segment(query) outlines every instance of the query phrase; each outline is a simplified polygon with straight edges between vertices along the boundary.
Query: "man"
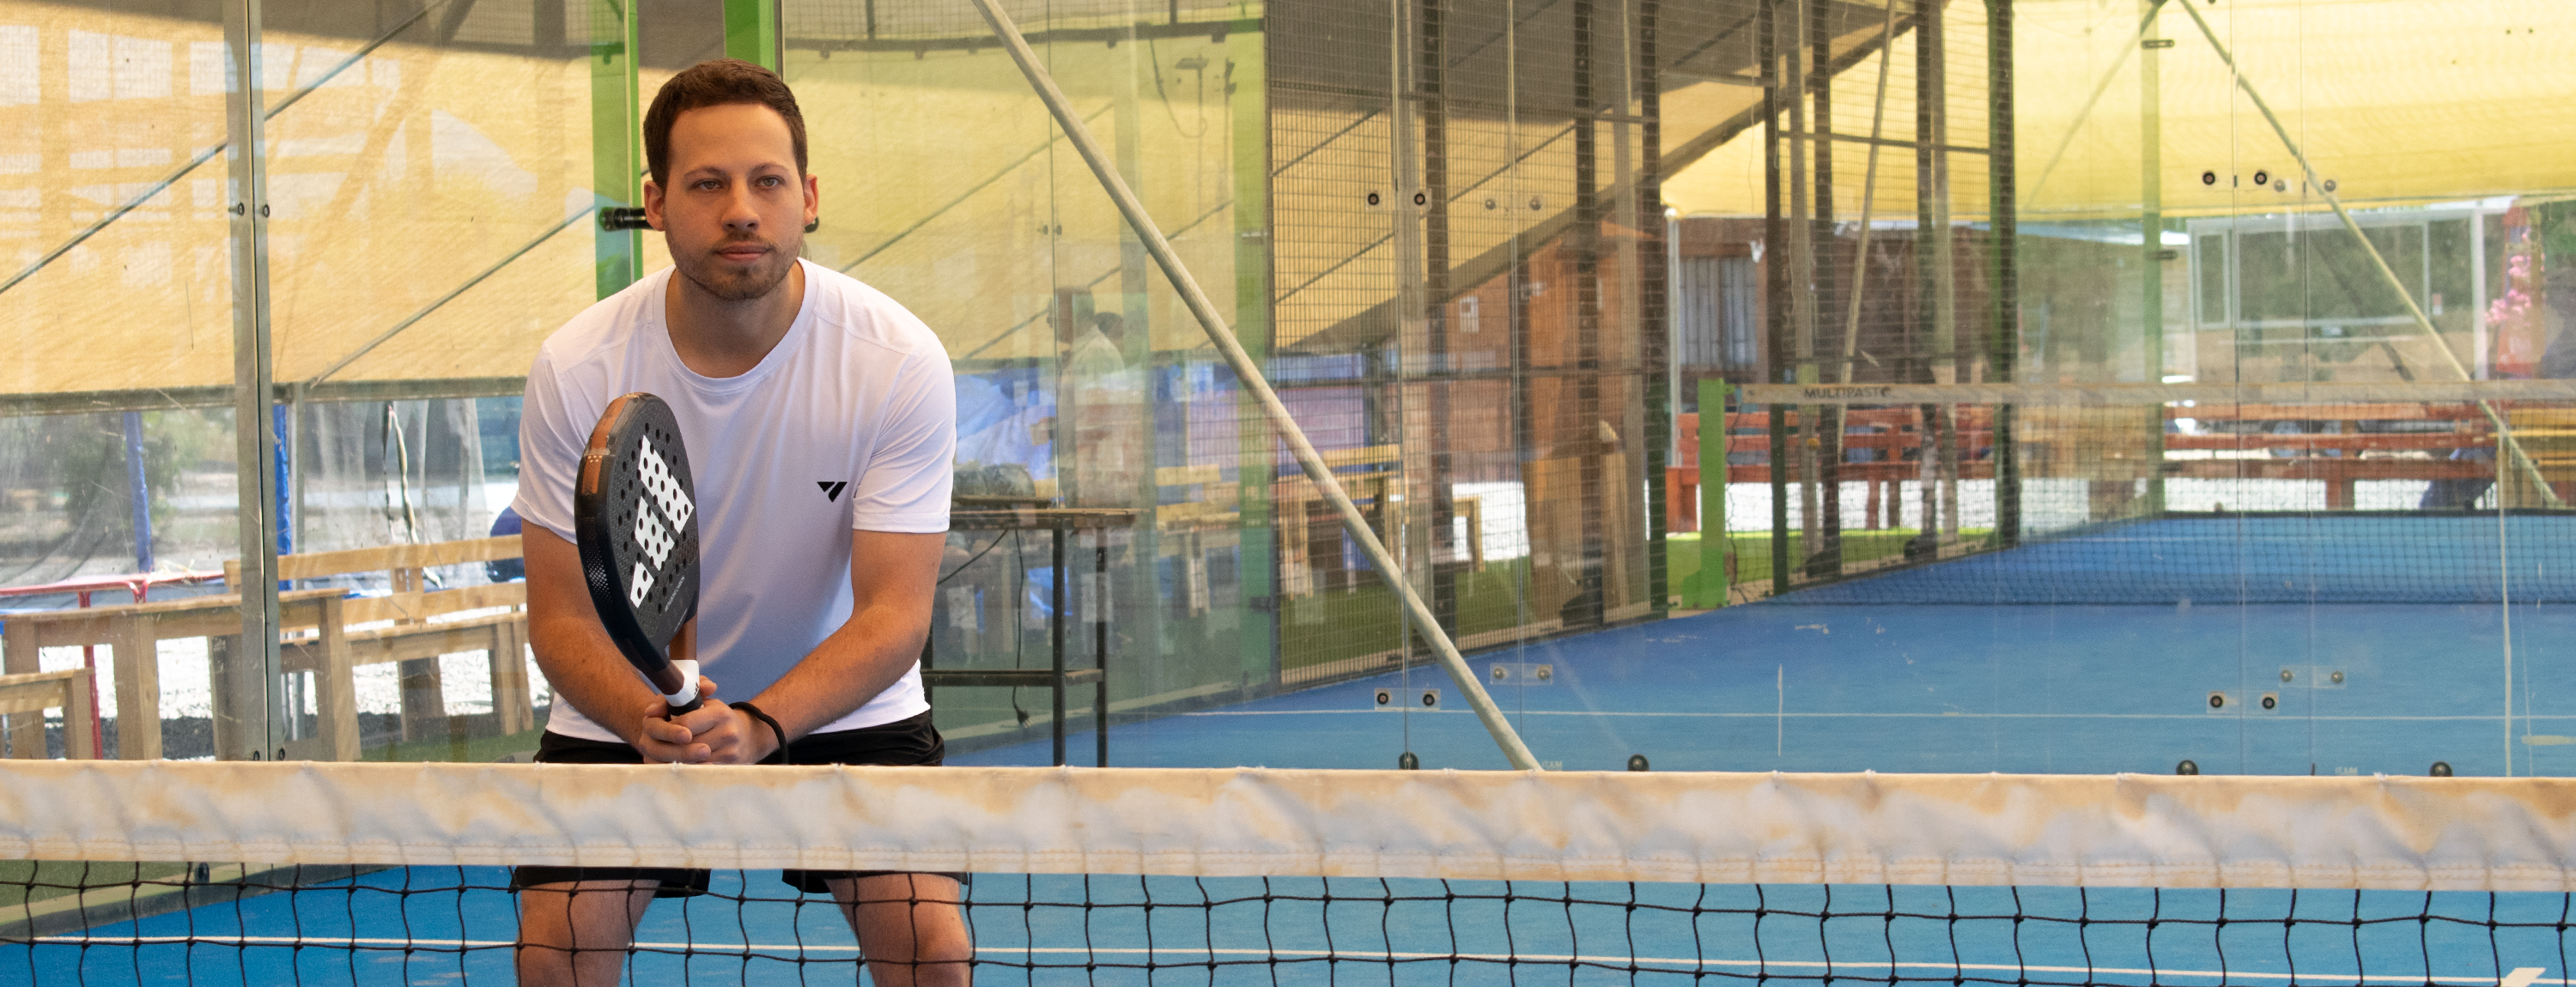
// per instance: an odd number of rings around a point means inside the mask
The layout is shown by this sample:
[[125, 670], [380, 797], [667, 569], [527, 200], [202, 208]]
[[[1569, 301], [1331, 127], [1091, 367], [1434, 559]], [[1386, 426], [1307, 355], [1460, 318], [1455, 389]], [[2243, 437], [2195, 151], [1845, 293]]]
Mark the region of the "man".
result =
[[[728, 59], [692, 66], [663, 85], [645, 118], [645, 218], [665, 236], [674, 265], [587, 309], [544, 343], [527, 379], [521, 488], [532, 646], [557, 698], [536, 759], [546, 762], [752, 764], [784, 748], [787, 763], [939, 764], [943, 755], [917, 671], [947, 524], [955, 434], [953, 377], [942, 344], [918, 319], [874, 288], [799, 259], [803, 228], [817, 217], [818, 181], [806, 172], [805, 129], [793, 95], [773, 72]], [[708, 702], [677, 718], [606, 637], [580, 574], [571, 508], [581, 448], [608, 401], [629, 391], [652, 391], [675, 411], [698, 483], [704, 583], [693, 633]], [[512, 880], [521, 893], [520, 982], [612, 985], [649, 899], [702, 893], [706, 871], [520, 867]], [[958, 910], [959, 882], [949, 875], [787, 872], [788, 884], [834, 896], [880, 984], [964, 984], [971, 950]]]

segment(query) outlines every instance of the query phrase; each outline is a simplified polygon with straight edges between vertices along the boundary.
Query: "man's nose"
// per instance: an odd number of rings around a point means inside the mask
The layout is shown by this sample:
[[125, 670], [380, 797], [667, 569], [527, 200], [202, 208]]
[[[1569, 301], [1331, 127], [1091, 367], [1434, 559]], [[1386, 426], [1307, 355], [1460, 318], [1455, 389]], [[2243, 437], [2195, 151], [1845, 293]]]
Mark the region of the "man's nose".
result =
[[724, 225], [729, 230], [755, 230], [759, 224], [759, 215], [746, 186], [736, 184], [728, 196], [723, 216]]

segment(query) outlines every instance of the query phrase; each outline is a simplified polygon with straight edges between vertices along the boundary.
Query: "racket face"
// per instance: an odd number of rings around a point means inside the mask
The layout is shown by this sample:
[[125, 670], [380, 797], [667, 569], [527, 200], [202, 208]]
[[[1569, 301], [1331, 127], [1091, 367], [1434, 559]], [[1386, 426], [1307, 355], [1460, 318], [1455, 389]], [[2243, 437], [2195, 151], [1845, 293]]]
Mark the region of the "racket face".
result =
[[603, 626], [629, 660], [667, 693], [679, 692], [680, 675], [669, 663], [666, 647], [695, 610], [699, 585], [700, 546], [694, 485], [678, 423], [668, 405], [654, 395], [638, 392], [615, 398], [604, 412], [585, 449], [576, 490], [576, 527], [584, 576]]

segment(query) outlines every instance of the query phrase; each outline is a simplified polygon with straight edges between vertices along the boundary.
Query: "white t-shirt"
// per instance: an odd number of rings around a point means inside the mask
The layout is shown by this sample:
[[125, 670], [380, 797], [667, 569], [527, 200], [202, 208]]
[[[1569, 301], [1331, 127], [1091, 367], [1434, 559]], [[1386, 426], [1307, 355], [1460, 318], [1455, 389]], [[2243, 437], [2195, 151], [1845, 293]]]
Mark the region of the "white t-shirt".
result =
[[[935, 534], [948, 529], [956, 424], [953, 373], [943, 345], [919, 319], [881, 292], [838, 272], [803, 261], [805, 296], [792, 328], [753, 370], [733, 378], [707, 378], [688, 369], [675, 354], [664, 318], [668, 267], [583, 311], [544, 342], [528, 376], [522, 415], [520, 487], [514, 506], [524, 520], [575, 543], [574, 484], [585, 442], [609, 401], [634, 390], [654, 393], [670, 405], [681, 428], [700, 506], [703, 581], [698, 609], [698, 659], [723, 698], [748, 700], [775, 682], [851, 616], [851, 530]], [[918, 665], [860, 708], [819, 729], [835, 731], [889, 723], [927, 711]], [[557, 702], [546, 729], [567, 736], [613, 741], [618, 737], [568, 702]]]

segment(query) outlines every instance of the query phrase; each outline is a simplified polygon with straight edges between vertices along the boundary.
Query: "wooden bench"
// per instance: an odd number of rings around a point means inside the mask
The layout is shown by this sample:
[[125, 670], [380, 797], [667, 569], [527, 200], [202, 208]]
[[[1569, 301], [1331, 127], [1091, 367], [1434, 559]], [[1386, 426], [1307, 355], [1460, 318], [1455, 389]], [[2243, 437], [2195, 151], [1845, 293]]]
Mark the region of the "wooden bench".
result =
[[[403, 692], [406, 733], [446, 714], [434, 659], [446, 654], [483, 652], [490, 663], [495, 710], [502, 733], [536, 728], [526, 659], [525, 584], [507, 583], [434, 590], [426, 578], [428, 568], [522, 557], [520, 538], [510, 536], [421, 545], [401, 545], [280, 557], [280, 577], [297, 580], [387, 572], [390, 595], [351, 598], [340, 588], [289, 590], [280, 594], [280, 661], [300, 727], [301, 695], [309, 688], [317, 724], [309, 736], [293, 726], [283, 754], [291, 760], [356, 760], [361, 750], [353, 671], [364, 665], [418, 661]], [[114, 756], [124, 760], [162, 757], [158, 644], [164, 640], [207, 638], [209, 661], [218, 665], [238, 648], [240, 596], [224, 594], [175, 600], [8, 615], [0, 624], [0, 716], [45, 708], [12, 706], [11, 682], [40, 670], [40, 648], [110, 646], [119, 720], [156, 728], [120, 730]], [[248, 738], [232, 736], [239, 710], [260, 700], [235, 695], [218, 673], [212, 700], [218, 754], [254, 750]], [[43, 750], [42, 718], [10, 716], [9, 739], [16, 750]], [[83, 724], [94, 718], [85, 670], [76, 715]], [[238, 562], [225, 563], [227, 585], [239, 580]], [[90, 732], [72, 729], [86, 749]]]
[[[448, 653], [483, 652], [489, 665], [494, 709], [500, 733], [515, 733], [536, 728], [526, 661], [527, 636], [525, 583], [488, 584], [441, 590], [429, 588], [426, 569], [522, 557], [521, 538], [516, 535], [417, 545], [398, 545], [284, 556], [278, 561], [281, 579], [301, 580], [379, 572], [388, 573], [389, 595], [334, 600], [336, 615], [318, 615], [311, 623], [281, 622], [289, 636], [282, 643], [281, 663], [288, 671], [313, 673], [319, 723], [310, 759], [353, 760], [358, 756], [359, 732], [354, 700], [354, 669], [369, 665], [404, 662], [401, 691], [403, 735], [409, 739], [444, 721], [444, 690], [435, 659]], [[227, 580], [237, 578], [237, 562], [226, 562]]]
[[[121, 724], [115, 756], [121, 759], [156, 759], [162, 757], [158, 644], [162, 640], [208, 638], [210, 659], [240, 632], [239, 595], [225, 594], [166, 601], [8, 615], [1, 635], [6, 669], [15, 674], [36, 673], [40, 648], [108, 645], [112, 650], [117, 709]], [[281, 628], [332, 628], [343, 601], [341, 590], [304, 590], [280, 594]], [[218, 751], [237, 746], [227, 723], [234, 704], [219, 680], [214, 691]], [[21, 749], [43, 745], [41, 722], [30, 718], [26, 724], [11, 722], [11, 743]], [[282, 656], [289, 671], [309, 670], [317, 659], [309, 647]], [[326, 704], [348, 696], [348, 722], [355, 722], [354, 697], [345, 691], [319, 694]], [[323, 760], [311, 745], [289, 744], [289, 755]], [[355, 733], [351, 730], [347, 759], [355, 758]], [[89, 706], [85, 690], [79, 705]]]
[[[91, 669], [79, 668], [65, 670], [0, 675], [0, 715], [11, 715], [11, 757], [40, 759], [47, 756], [41, 712], [57, 708], [63, 711], [63, 734], [66, 758], [78, 760], [98, 758], [93, 727], [96, 717], [91, 701], [93, 687]], [[38, 714], [19, 725], [17, 714]]]
[[[2355, 506], [2354, 483], [2369, 480], [2450, 480], [2490, 478], [2497, 470], [2491, 458], [2452, 459], [2458, 450], [2495, 448], [2495, 430], [2483, 411], [2466, 402], [2393, 402], [2326, 404], [2201, 403], [2194, 406], [2168, 405], [2158, 409], [2165, 420], [2190, 419], [2200, 422], [2328, 422], [2335, 431], [2314, 433], [2214, 429], [2161, 436], [2163, 451], [2199, 453], [2150, 463], [2138, 450], [2088, 448], [2084, 445], [2098, 416], [2134, 413], [2140, 409], [2093, 407], [2024, 407], [2020, 424], [2023, 476], [2070, 475], [2103, 480], [2128, 480], [2154, 475], [2175, 478], [2322, 480], [2329, 511]], [[2505, 413], [2518, 440], [2562, 499], [2576, 500], [2576, 409], [2515, 401]], [[1846, 428], [1872, 427], [1874, 433], [1842, 436], [1843, 448], [1907, 449], [1920, 445], [1921, 421], [1917, 407], [1851, 408], [1845, 415]], [[1703, 476], [1697, 453], [1698, 414], [1680, 414], [1681, 455], [1666, 475], [1675, 531], [1696, 527], [1696, 488]], [[1960, 405], [1961, 479], [1992, 478], [1990, 407]], [[1840, 480], [1890, 484], [1916, 479], [1921, 466], [1892, 451], [1879, 462], [1837, 464]], [[1728, 451], [1769, 452], [1766, 414], [1729, 413]], [[1727, 466], [1729, 483], [1768, 483], [1769, 464]], [[2363, 422], [2420, 422], [2428, 426], [2416, 431], [2363, 431]], [[2158, 411], [2148, 411], [2133, 427], [2144, 427]], [[1790, 427], [1796, 428], [1798, 410], [1789, 410]]]

